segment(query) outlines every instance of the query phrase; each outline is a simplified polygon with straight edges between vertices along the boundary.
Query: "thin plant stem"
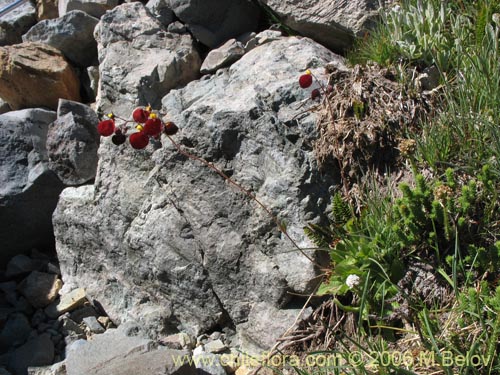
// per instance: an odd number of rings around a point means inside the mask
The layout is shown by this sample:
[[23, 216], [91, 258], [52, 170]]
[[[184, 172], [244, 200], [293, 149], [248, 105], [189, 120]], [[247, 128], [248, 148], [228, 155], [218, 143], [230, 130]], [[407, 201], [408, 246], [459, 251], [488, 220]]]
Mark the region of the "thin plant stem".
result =
[[252, 193], [233, 180], [213, 164], [200, 157], [192, 154], [186, 151], [170, 136], [166, 135], [170, 142], [172, 143], [179, 153], [192, 160], [200, 162], [215, 172], [223, 178], [229, 183], [234, 186], [244, 194], [258, 204], [268, 215], [274, 222], [281, 233], [291, 242], [294, 247], [312, 263], [317, 267], [322, 268], [316, 261], [304, 252], [304, 251], [288, 233], [285, 227], [266, 205], [265, 205]]

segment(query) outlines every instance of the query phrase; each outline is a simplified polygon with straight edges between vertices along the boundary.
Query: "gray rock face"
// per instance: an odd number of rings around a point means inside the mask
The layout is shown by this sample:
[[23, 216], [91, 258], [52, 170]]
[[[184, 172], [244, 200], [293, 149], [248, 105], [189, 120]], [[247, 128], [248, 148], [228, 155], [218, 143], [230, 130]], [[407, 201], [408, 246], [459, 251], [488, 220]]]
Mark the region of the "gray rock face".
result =
[[93, 31], [99, 20], [82, 11], [77, 10], [66, 13], [64, 16], [54, 19], [40, 21], [34, 26], [22, 37], [23, 41], [40, 42], [50, 45], [58, 49], [75, 65], [81, 67], [87, 67], [93, 64], [97, 58], [97, 44], [93, 36]]
[[245, 51], [243, 44], [239, 42], [234, 39], [230, 39], [230, 40], [220, 47], [209, 52], [202, 65], [200, 70], [202, 74], [208, 73], [212, 73], [223, 67], [228, 66], [233, 63], [239, 59], [244, 55]]
[[105, 12], [113, 8], [119, 4], [119, 0], [58, 0], [58, 5], [59, 17], [63, 16], [67, 13], [74, 10], [80, 10], [94, 17], [100, 18]]
[[[163, 333], [175, 324], [194, 334], [226, 323], [237, 327], [246, 321], [254, 305], [261, 301], [277, 309], [287, 303], [290, 291], [306, 293], [314, 286], [318, 270], [276, 229], [276, 225], [265, 212], [205, 166], [180, 156], [165, 137], [162, 148], [153, 144], [141, 152], [128, 147], [118, 148], [107, 139], [101, 141], [99, 166], [95, 185], [64, 189], [53, 218], [59, 259], [64, 282], [73, 287], [84, 286], [90, 298], [98, 300], [111, 318], [123, 321], [133, 317]], [[333, 59], [343, 64], [340, 58], [307, 38], [286, 38], [255, 48], [227, 70], [203, 80], [192, 82], [182, 89], [170, 92], [162, 101], [165, 110], [181, 130], [175, 138], [191, 152], [214, 163], [251, 191], [281, 219], [286, 222], [289, 234], [302, 247], [312, 247], [302, 231], [305, 222], [319, 220], [330, 195], [327, 189], [335, 180], [317, 171], [311, 145], [316, 136], [315, 118], [307, 114], [294, 119], [299, 111], [296, 102], [310, 95], [298, 86], [298, 76], [309, 67], [320, 77], [324, 65]]]
[[66, 370], [68, 375], [79, 375], [83, 374], [94, 375], [134, 375], [138, 374], [179, 375], [195, 375], [195, 369], [187, 364], [183, 365], [175, 365], [173, 358], [176, 357], [182, 360], [182, 356], [187, 356], [189, 352], [162, 348], [156, 349], [151, 341], [139, 335], [133, 336], [121, 327], [117, 329], [112, 329], [103, 334], [95, 336], [93, 340], [89, 341], [80, 340], [73, 343], [67, 350]]
[[56, 173], [60, 180], [66, 185], [78, 185], [87, 182], [95, 177], [97, 165], [97, 151], [99, 144], [99, 135], [97, 132], [97, 127], [98, 119], [94, 111], [87, 106], [79, 103], [61, 99], [59, 103], [57, 120], [50, 124], [47, 139], [47, 148], [49, 160], [49, 168]]
[[[139, 2], [120, 5], [104, 15], [95, 30], [95, 36], [98, 42], [100, 79], [97, 98], [97, 111], [110, 111], [128, 118], [135, 106], [151, 104], [155, 108], [159, 108], [161, 99], [169, 90], [192, 80], [197, 77], [201, 63], [199, 56], [194, 48], [192, 38], [188, 35], [181, 35], [169, 33], [164, 30], [162, 24]], [[123, 52], [128, 51], [125, 59]]]
[[379, 4], [379, 0], [351, 0], [347, 1], [329, 0], [320, 1], [314, 0], [261, 0], [268, 6], [277, 13], [283, 23], [302, 34], [311, 38], [336, 51], [341, 51], [352, 46], [353, 39], [355, 35], [360, 36], [369, 28], [373, 26]]
[[234, 38], [246, 32], [256, 30], [260, 14], [259, 8], [255, 4], [248, 0], [206, 0], [202, 1], [190, 0], [169, 0], [171, 8], [179, 19], [186, 23], [195, 38], [205, 45], [211, 48], [216, 48], [229, 39]]
[[227, 375], [227, 374], [221, 363], [218, 355], [210, 353], [203, 352], [199, 354], [193, 355], [193, 359], [197, 365], [197, 374], [223, 375]]
[[[22, 40], [22, 35], [29, 30], [29, 28], [37, 22], [37, 12], [35, 7], [31, 2], [27, 2], [6, 14], [0, 18], [0, 46], [20, 43]], [[0, 0], [0, 9], [12, 3], [12, 0]]]
[[[258, 354], [261, 348], [271, 347], [275, 344], [277, 339], [288, 329], [300, 314], [300, 309], [295, 309], [279, 310], [265, 303], [259, 303], [254, 305], [248, 317], [248, 321], [242, 324], [239, 332], [240, 344], [252, 353]], [[312, 308], [308, 307], [301, 316], [301, 320], [312, 313]]]
[[39, 109], [28, 109], [9, 112], [0, 116], [0, 220], [3, 224], [0, 230], [0, 241], [2, 248], [0, 255], [0, 262], [6, 262], [11, 256], [34, 247], [42, 247], [50, 245], [53, 241], [51, 217], [63, 185], [49, 168], [46, 147], [48, 125], [57, 118], [55, 112]]

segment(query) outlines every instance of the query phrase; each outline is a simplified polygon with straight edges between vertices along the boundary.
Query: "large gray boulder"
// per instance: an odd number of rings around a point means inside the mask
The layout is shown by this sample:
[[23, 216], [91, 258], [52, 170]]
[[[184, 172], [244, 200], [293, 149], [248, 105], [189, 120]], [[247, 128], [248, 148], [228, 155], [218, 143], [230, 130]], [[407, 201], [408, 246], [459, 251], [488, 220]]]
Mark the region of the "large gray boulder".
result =
[[95, 30], [95, 37], [98, 42], [99, 64], [100, 78], [97, 99], [97, 111], [112, 111], [123, 116], [129, 117], [135, 106], [149, 104], [159, 109], [161, 98], [171, 89], [187, 83], [197, 77], [201, 64], [200, 58], [193, 45], [193, 41], [190, 35], [171, 34], [165, 31], [163, 25], [139, 2], [135, 2], [121, 5], [106, 13], [101, 19]]
[[57, 114], [51, 111], [39, 109], [26, 109], [28, 110], [12, 111], [0, 116], [0, 221], [2, 225], [0, 229], [0, 241], [2, 249], [0, 253], [0, 263], [6, 262], [9, 258], [18, 253], [36, 247], [50, 246], [53, 242], [51, 216], [63, 186], [54, 173], [49, 169], [46, 142], [49, 124], [55, 120]]
[[[99, 166], [95, 186], [64, 189], [54, 216], [56, 246], [64, 282], [74, 287], [85, 286], [88, 295], [100, 302], [107, 313], [118, 322], [134, 317], [153, 329], [165, 332], [176, 326], [195, 334], [220, 325], [239, 326], [244, 323], [255, 305], [262, 302], [275, 309], [287, 306], [291, 292], [308, 293], [315, 287], [319, 270], [278, 231], [274, 222], [259, 206], [201, 163], [181, 156], [164, 135], [161, 145], [153, 143], [141, 152], [126, 145], [117, 147], [108, 140], [101, 141]], [[175, 138], [187, 150], [212, 162], [249, 190], [287, 225], [289, 235], [302, 247], [312, 247], [302, 230], [307, 221], [319, 221], [329, 200], [329, 187], [336, 182], [330, 175], [318, 173], [311, 145], [316, 136], [315, 118], [307, 112], [297, 118], [299, 101], [308, 97], [309, 93], [298, 86], [298, 76], [310, 67], [321, 78], [324, 64], [332, 60], [342, 64], [342, 59], [308, 38], [284, 38], [255, 48], [227, 70], [172, 91], [162, 99], [163, 109], [181, 128]], [[252, 337], [252, 327], [245, 327], [246, 337]], [[308, 256], [315, 258], [319, 255], [310, 251]]]
[[[0, 18], [0, 46], [20, 43], [22, 40], [22, 35], [30, 29], [37, 21], [37, 13], [36, 8], [32, 2], [28, 1], [1, 17]], [[0, 9], [12, 3], [12, 0], [0, 0]]]
[[58, 49], [75, 65], [81, 67], [87, 67], [93, 64], [97, 59], [97, 44], [93, 36], [93, 31], [99, 20], [82, 11], [77, 10], [66, 13], [64, 16], [54, 19], [40, 21], [35, 25], [22, 37], [24, 42], [28, 41], [45, 43]]
[[346, 1], [330, 0], [319, 1], [315, 0], [259, 0], [276, 12], [282, 22], [303, 35], [311, 38], [335, 51], [342, 51], [351, 47], [355, 36], [362, 36], [367, 30], [375, 25], [375, 20], [378, 14], [379, 0], [350, 0]]
[[205, 45], [211, 48], [215, 48], [228, 40], [249, 31], [256, 31], [260, 15], [260, 9], [250, 0], [205, 0], [201, 1], [193, 0], [169, 0], [171, 8], [177, 17], [185, 23], [196, 39]]

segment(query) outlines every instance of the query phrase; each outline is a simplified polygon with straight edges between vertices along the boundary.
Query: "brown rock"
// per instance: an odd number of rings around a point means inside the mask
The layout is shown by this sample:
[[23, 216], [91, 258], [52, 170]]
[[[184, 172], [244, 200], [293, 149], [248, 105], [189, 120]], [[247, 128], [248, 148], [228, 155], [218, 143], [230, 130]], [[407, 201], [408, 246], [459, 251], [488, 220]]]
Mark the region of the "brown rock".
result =
[[58, 1], [56, 0], [36, 0], [37, 16], [39, 21], [40, 20], [51, 19], [58, 18], [59, 14], [58, 13]]
[[108, 329], [111, 323], [110, 318], [106, 316], [99, 316], [97, 319], [97, 321], [104, 327]]
[[59, 98], [80, 101], [79, 91], [80, 87], [78, 76], [64, 58], [60, 51], [47, 45], [39, 43], [28, 42], [10, 46], [0, 47], [0, 95], [10, 106], [14, 110], [32, 107], [47, 107], [53, 109], [57, 109]]
[[51, 318], [56, 318], [60, 315], [64, 314], [65, 312], [72, 311], [81, 306], [87, 301], [86, 294], [85, 290], [82, 288], [78, 288], [69, 293], [62, 296], [61, 297], [59, 302], [55, 302], [50, 305], [45, 309], [45, 313]]

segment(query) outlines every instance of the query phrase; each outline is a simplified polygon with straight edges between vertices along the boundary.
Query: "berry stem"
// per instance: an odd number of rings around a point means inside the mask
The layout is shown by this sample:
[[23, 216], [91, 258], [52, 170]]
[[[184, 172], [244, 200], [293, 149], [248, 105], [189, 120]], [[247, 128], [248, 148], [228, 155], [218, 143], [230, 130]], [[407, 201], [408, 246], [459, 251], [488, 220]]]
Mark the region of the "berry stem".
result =
[[192, 154], [186, 151], [176, 142], [168, 135], [166, 135], [170, 141], [172, 143], [179, 153], [185, 156], [190, 159], [197, 161], [203, 164], [214, 171], [248, 197], [257, 203], [268, 215], [274, 222], [279, 230], [292, 244], [295, 248], [311, 262], [317, 267], [322, 268], [317, 262], [304, 252], [304, 251], [291, 237], [288, 233], [285, 227], [266, 205], [263, 204], [256, 196], [239, 184], [233, 180], [222, 171], [213, 164], [209, 162], [202, 158]]

